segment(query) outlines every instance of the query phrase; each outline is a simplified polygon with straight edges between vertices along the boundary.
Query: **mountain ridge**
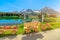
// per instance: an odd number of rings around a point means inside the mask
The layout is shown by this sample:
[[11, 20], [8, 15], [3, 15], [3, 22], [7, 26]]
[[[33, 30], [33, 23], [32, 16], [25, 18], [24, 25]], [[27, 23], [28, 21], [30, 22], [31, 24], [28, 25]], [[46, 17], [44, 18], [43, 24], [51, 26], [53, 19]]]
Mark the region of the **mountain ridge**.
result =
[[59, 12], [53, 9], [48, 7], [45, 7], [43, 8], [39, 10], [38, 10], [26, 9], [25, 11], [23, 10], [20, 12], [24, 13], [25, 12], [27, 14], [31, 14], [32, 12], [41, 13], [52, 14], [59, 14]]

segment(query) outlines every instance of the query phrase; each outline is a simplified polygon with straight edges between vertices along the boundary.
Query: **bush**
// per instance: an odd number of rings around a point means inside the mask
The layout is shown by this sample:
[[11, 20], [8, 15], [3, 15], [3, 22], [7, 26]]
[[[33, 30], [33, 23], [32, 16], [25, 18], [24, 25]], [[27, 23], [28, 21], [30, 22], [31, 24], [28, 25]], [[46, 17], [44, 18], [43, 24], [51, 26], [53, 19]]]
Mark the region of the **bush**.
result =
[[51, 24], [49, 23], [47, 23], [41, 26], [41, 30], [47, 30], [52, 29], [51, 26]]

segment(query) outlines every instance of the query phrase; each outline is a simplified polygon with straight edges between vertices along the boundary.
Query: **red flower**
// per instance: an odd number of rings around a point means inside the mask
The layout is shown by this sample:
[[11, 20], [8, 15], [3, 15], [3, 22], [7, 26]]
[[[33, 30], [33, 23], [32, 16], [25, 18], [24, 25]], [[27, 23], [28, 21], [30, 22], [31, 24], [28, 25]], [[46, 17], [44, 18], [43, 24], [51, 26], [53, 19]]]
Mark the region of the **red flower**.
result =
[[17, 26], [13, 26], [12, 29], [17, 29], [19, 27]]
[[4, 29], [10, 29], [12, 27], [8, 26], [4, 26]]

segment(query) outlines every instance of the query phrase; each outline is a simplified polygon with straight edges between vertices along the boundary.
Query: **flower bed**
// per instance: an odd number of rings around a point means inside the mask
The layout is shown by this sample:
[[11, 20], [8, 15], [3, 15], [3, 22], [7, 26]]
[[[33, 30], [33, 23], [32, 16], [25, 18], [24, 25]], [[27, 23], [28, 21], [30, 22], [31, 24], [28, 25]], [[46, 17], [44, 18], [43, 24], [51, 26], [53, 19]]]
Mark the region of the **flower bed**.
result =
[[0, 34], [16, 34], [18, 27], [19, 26], [12, 26], [14, 27], [8, 26], [3, 26], [5, 27], [1, 27], [0, 30]]
[[24, 23], [24, 31], [25, 29], [26, 33], [30, 33], [31, 31], [32, 30], [36, 32], [38, 32], [38, 27], [40, 26], [40, 22], [27, 22], [29, 23]]
[[38, 32], [48, 30], [52, 28], [52, 29], [59, 28], [60, 28], [60, 22], [52, 22], [46, 23], [34, 22], [29, 22], [27, 23], [16, 25], [12, 26], [14, 25], [10, 26], [8, 26], [0, 27], [0, 33], [1, 37], [3, 35], [8, 35], [6, 36], [10, 35], [14, 35], [18, 34], [16, 35], [20, 34], [24, 34], [25, 32], [28, 33], [32, 32], [36, 32], [40, 31]]
[[41, 26], [41, 30], [46, 30], [49, 29], [47, 30], [52, 29], [51, 24], [49, 23], [45, 23], [45, 24]]
[[[54, 28], [52, 28], [52, 25], [50, 23], [44, 23], [44, 24], [42, 24], [40, 22], [28, 22], [28, 23], [24, 23], [24, 29], [26, 33], [30, 33], [32, 29], [34, 32], [37, 32], [41, 30], [41, 31], [49, 30]], [[39, 30], [39, 29], [41, 29]]]

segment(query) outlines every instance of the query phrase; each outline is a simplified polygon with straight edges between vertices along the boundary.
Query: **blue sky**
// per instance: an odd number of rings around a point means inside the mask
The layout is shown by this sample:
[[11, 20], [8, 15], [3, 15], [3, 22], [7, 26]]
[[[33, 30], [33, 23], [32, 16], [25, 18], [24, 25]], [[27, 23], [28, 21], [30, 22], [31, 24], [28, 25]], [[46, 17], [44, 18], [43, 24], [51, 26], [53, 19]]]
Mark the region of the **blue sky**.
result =
[[60, 0], [0, 0], [0, 11], [5, 12], [15, 11], [15, 10], [19, 11], [23, 9], [29, 9], [38, 10], [42, 8], [46, 7], [46, 6], [56, 10], [60, 10]]

